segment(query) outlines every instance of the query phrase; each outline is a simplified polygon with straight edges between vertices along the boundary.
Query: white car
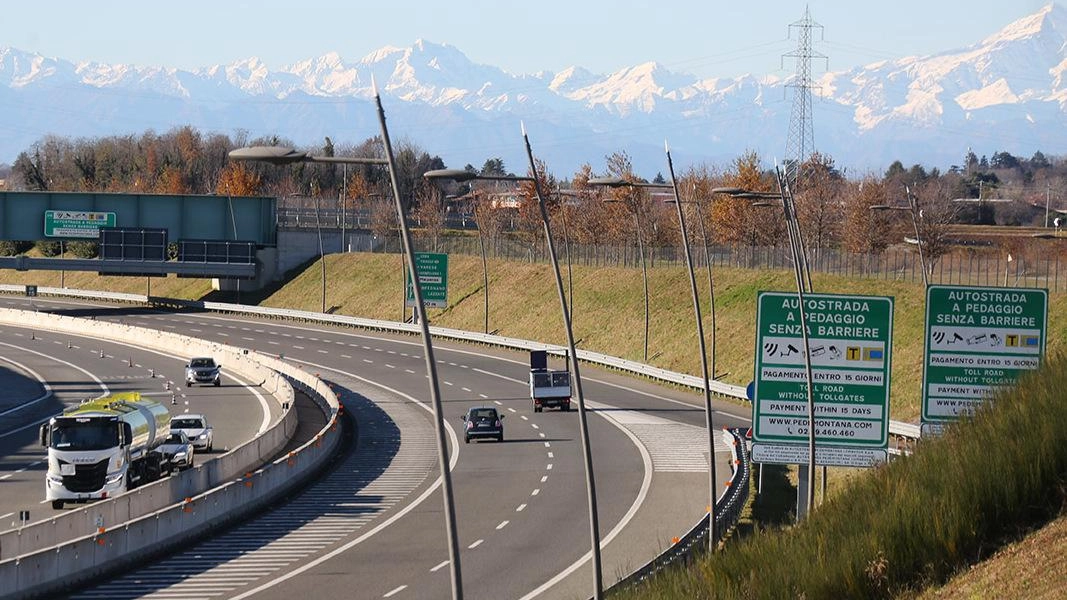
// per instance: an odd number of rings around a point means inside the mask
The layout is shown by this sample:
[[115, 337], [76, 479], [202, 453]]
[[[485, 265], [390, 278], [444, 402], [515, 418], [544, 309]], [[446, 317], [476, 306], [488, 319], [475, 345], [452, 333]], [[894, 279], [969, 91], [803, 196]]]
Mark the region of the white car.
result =
[[217, 387], [220, 386], [221, 380], [220, 371], [221, 365], [216, 363], [213, 358], [207, 357], [196, 357], [191, 359], [185, 368], [185, 380], [187, 385], [191, 387], [196, 383], [212, 384]]
[[160, 452], [173, 468], [180, 470], [185, 470], [194, 466], [194, 447], [186, 434], [183, 430], [172, 430], [166, 441], [159, 448]]
[[203, 414], [197, 414], [186, 413], [174, 417], [171, 421], [171, 432], [180, 431], [184, 433], [195, 448], [205, 450], [209, 452], [213, 451], [213, 429]]

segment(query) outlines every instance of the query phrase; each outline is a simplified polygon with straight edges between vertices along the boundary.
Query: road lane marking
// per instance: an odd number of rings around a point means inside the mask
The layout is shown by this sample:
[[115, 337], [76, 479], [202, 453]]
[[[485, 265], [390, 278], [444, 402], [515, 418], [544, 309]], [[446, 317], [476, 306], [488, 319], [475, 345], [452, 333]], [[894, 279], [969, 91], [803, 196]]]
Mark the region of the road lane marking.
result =
[[473, 549], [481, 545], [484, 541], [483, 539], [479, 539], [474, 542], [468, 546], [468, 549]]
[[394, 595], [407, 588], [407, 585], [402, 585], [398, 587], [383, 595], [383, 598], [388, 598]]
[[527, 504], [523, 503], [524, 504], [520, 504], [516, 509], [516, 512], [522, 512], [527, 506]]
[[430, 572], [435, 572], [443, 568], [449, 564], [451, 562], [446, 560], [442, 562], [434, 567], [430, 569]]
[[496, 530], [498, 530], [502, 529], [508, 525], [509, 524], [509, 520], [505, 520], [496, 526]]

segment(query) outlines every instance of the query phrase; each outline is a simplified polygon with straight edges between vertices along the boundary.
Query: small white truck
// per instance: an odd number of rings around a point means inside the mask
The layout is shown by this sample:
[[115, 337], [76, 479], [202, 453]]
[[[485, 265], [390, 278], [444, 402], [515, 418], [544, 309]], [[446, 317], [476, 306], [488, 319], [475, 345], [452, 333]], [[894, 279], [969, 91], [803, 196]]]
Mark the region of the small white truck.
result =
[[530, 374], [529, 378], [530, 392], [535, 412], [542, 412], [545, 407], [557, 407], [564, 411], [570, 411], [571, 387], [571, 380], [569, 370], [549, 370], [547, 364], [547, 353], [542, 350], [535, 350], [530, 352]]

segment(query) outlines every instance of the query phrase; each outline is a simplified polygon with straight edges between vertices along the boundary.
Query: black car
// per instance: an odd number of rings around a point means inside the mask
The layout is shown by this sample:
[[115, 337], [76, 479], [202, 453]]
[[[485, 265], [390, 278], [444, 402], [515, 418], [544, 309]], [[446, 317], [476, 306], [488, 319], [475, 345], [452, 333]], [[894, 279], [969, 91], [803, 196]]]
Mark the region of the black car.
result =
[[466, 443], [470, 442], [472, 438], [494, 438], [501, 443], [504, 438], [504, 431], [502, 422], [504, 415], [498, 413], [497, 409], [492, 407], [471, 407], [462, 418], [465, 422], [464, 438]]

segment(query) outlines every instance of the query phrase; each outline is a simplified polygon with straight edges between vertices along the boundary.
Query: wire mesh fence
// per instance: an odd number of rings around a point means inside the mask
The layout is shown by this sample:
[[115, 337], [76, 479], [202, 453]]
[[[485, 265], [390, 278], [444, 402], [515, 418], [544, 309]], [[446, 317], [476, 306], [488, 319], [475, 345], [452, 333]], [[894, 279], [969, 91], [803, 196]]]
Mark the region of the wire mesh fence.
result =
[[[1042, 254], [1034, 251], [1016, 256], [1004, 253], [961, 251], [934, 258], [927, 257], [928, 280], [932, 284], [1045, 288], [1051, 291], [1063, 291], [1067, 286], [1067, 274], [1059, 274], [1066, 261], [1061, 261], [1058, 253]], [[809, 265], [812, 272], [848, 277], [919, 283], [923, 281], [922, 264], [915, 250], [894, 247], [880, 253], [858, 254], [828, 248], [810, 253]], [[712, 266], [748, 269], [791, 269], [791, 259], [788, 247], [709, 245], [706, 261], [703, 247], [698, 245], [693, 251], [694, 267], [705, 268], [709, 260]], [[590, 267], [640, 267], [641, 256], [635, 246], [559, 244], [556, 251], [561, 262]], [[485, 242], [488, 258], [526, 262], [546, 262], [549, 258], [542, 241], [501, 237]], [[416, 250], [452, 253], [462, 255], [481, 255], [478, 236], [443, 236], [436, 239], [420, 238], [415, 239]], [[648, 268], [685, 266], [682, 247], [646, 247], [645, 261]], [[395, 237], [353, 249], [375, 252], [399, 252], [399, 244]]]

